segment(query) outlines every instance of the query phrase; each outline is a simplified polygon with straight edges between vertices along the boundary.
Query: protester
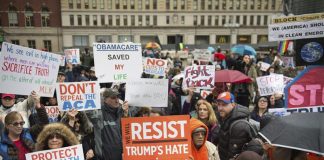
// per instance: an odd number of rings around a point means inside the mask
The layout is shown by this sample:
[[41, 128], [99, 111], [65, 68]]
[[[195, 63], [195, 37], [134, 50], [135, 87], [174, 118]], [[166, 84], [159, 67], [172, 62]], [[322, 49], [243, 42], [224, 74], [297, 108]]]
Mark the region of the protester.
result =
[[256, 153], [252, 151], [245, 151], [241, 153], [235, 160], [262, 160], [262, 157]]
[[198, 118], [198, 106], [205, 100], [201, 99], [199, 100], [198, 100], [195, 106], [195, 110], [191, 111], [189, 114], [191, 118]]
[[218, 152], [216, 146], [211, 143], [212, 142], [207, 141], [208, 129], [206, 125], [205, 125], [200, 121], [194, 118], [191, 118], [190, 121], [190, 131], [192, 135], [192, 140], [191, 144], [192, 154], [194, 160], [219, 160], [219, 157]]
[[274, 95], [270, 95], [269, 98], [269, 106], [267, 107], [271, 108], [275, 108], [275, 96]]
[[0, 155], [1, 155], [3, 159], [8, 160], [17, 159], [21, 160], [25, 160], [25, 154], [32, 152], [35, 150], [35, 145], [33, 141], [32, 137], [28, 130], [28, 129], [22, 127], [25, 123], [21, 114], [20, 115], [17, 111], [13, 111], [9, 113], [8, 113], [5, 118], [5, 130], [2, 134], [0, 144]]
[[210, 141], [214, 138], [215, 138], [216, 134], [215, 132], [217, 127], [217, 120], [213, 109], [210, 103], [209, 103], [205, 100], [203, 100], [199, 103], [197, 103], [198, 107], [198, 119], [205, 124], [208, 128], [208, 136], [207, 140]]
[[[250, 127], [248, 123], [242, 122], [237, 122], [235, 126], [230, 126], [236, 121], [248, 118], [249, 114], [249, 108], [241, 106], [236, 104], [234, 100], [234, 96], [229, 92], [223, 92], [218, 96], [217, 100], [218, 111], [217, 116], [220, 127], [219, 135], [214, 144], [218, 145], [219, 153], [221, 160], [228, 160], [232, 158], [236, 155], [242, 153], [242, 148], [244, 144], [249, 142], [251, 139], [250, 135], [252, 135]], [[230, 130], [231, 127], [231, 132]]]
[[267, 97], [265, 96], [261, 96], [257, 98], [254, 109], [253, 110], [250, 115], [251, 119], [255, 120], [256, 121], [260, 122], [261, 118], [264, 114], [268, 112], [269, 105], [269, 101]]
[[109, 88], [103, 92], [104, 103], [100, 110], [95, 110], [88, 113], [88, 117], [92, 123], [94, 127], [95, 147], [95, 154], [96, 158], [104, 160], [122, 160], [122, 146], [121, 123], [121, 117], [128, 117], [128, 102], [124, 100], [123, 104], [119, 104], [119, 94], [116, 90]]

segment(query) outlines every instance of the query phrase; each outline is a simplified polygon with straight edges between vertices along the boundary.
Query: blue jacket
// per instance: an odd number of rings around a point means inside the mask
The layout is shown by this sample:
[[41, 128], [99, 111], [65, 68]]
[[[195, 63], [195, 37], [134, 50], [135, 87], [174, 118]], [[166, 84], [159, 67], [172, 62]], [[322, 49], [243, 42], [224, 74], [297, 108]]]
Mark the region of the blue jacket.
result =
[[[3, 132], [0, 140], [0, 154], [4, 160], [12, 160], [16, 158], [14, 158], [9, 156], [8, 152], [8, 148], [9, 146], [13, 146], [15, 148], [14, 144], [13, 143], [9, 138], [7, 133]], [[34, 142], [31, 135], [28, 130], [24, 128], [21, 134], [21, 140], [27, 140], [33, 142]], [[27, 145], [26, 147], [28, 147]]]

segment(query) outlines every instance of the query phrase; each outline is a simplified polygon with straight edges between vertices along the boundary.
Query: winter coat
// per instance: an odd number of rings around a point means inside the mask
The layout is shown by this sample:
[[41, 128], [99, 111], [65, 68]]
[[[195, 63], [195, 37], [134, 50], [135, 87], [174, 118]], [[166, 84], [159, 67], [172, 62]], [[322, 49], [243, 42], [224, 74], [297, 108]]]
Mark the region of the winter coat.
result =
[[206, 148], [207, 146], [208, 154], [208, 160], [220, 160], [218, 153], [217, 147], [212, 143], [208, 141], [206, 141], [205, 144]]
[[[212, 142], [218, 146], [218, 147], [220, 158], [223, 160], [228, 160], [236, 155], [237, 154], [241, 154], [243, 145], [251, 140], [250, 135], [251, 135], [250, 126], [246, 123], [237, 123], [232, 129], [230, 135], [229, 130], [231, 125], [234, 121], [242, 119], [246, 119], [249, 115], [249, 110], [248, 108], [243, 106], [237, 105], [232, 110], [227, 118], [223, 119], [220, 117], [219, 113], [216, 114], [217, 116], [220, 127], [218, 137], [219, 138]], [[219, 142], [217, 143], [214, 142]]]
[[77, 138], [74, 134], [67, 126], [62, 123], [52, 123], [47, 125], [46, 125], [42, 131], [38, 136], [36, 145], [36, 149], [37, 151], [48, 150], [48, 137], [54, 134], [58, 134], [58, 135], [62, 136], [66, 146], [62, 146], [65, 147], [76, 145], [80, 143], [79, 142]]

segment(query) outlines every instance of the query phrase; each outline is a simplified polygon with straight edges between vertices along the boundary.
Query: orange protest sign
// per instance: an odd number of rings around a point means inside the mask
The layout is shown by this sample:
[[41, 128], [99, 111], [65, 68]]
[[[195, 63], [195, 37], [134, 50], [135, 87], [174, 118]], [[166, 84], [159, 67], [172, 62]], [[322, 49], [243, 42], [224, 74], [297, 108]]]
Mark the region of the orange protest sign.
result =
[[122, 120], [122, 127], [123, 149], [123, 160], [150, 160], [154, 159], [163, 160], [189, 160], [189, 156], [191, 153], [191, 137], [189, 123], [189, 116], [181, 115], [183, 116], [172, 116], [150, 117], [124, 118]]

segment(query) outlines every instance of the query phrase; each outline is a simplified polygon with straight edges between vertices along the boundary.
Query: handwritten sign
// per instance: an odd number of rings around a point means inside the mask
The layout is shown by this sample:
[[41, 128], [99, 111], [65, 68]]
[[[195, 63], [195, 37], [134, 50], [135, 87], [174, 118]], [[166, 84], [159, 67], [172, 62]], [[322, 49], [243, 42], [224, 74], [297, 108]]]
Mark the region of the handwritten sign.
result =
[[282, 60], [285, 67], [290, 67], [294, 68], [295, 67], [294, 58], [292, 57], [284, 57], [283, 55]]
[[78, 49], [65, 49], [64, 52], [66, 59], [66, 63], [76, 64], [80, 64], [81, 63], [80, 60], [80, 50]]
[[40, 96], [45, 97], [52, 97], [54, 93], [55, 85], [57, 78], [58, 71], [61, 60], [61, 56], [59, 55], [43, 51], [3, 42], [2, 47], [2, 53], [0, 56], [0, 91], [4, 91], [7, 93], [23, 95], [29, 95], [32, 90], [36, 91]]
[[84, 82], [62, 83], [57, 83], [56, 88], [58, 100], [58, 105], [61, 111], [66, 111], [71, 109], [75, 109], [80, 111], [83, 110], [90, 110], [99, 109], [101, 108], [100, 101], [100, 87], [98, 82], [94, 81], [86, 81]]
[[263, 62], [259, 62], [260, 66], [260, 70], [263, 71], [267, 71], [270, 66], [270, 64]]
[[168, 159], [173, 160], [180, 159], [184, 160], [188, 158], [191, 153], [191, 136], [189, 124], [189, 116], [181, 116], [175, 116], [149, 117], [127, 118], [122, 118], [122, 124], [123, 152], [123, 160], [150, 160], [161, 159], [165, 160]]
[[198, 88], [205, 89], [209, 89], [214, 88], [215, 80], [215, 66], [213, 65], [197, 65], [193, 66], [190, 66], [186, 67], [185, 72], [184, 80], [182, 84], [183, 84], [183, 88], [195, 87]]
[[58, 116], [60, 115], [60, 111], [58, 106], [45, 106], [45, 107], [48, 117], [50, 123], [57, 122], [58, 122]]
[[126, 82], [126, 91], [125, 96], [128, 101], [129, 105], [134, 106], [141, 106], [148, 107], [146, 106], [155, 107], [167, 107], [168, 97], [168, 80], [166, 79], [150, 79], [144, 78], [142, 79], [134, 80]]
[[43, 159], [50, 160], [69, 160], [73, 159], [84, 160], [84, 155], [82, 147], [82, 144], [78, 144], [80, 145], [77, 145], [61, 148], [49, 150], [42, 151], [29, 153], [25, 155], [27, 160], [45, 160]]
[[256, 79], [258, 87], [259, 92], [261, 96], [265, 96], [274, 94], [275, 93], [282, 93], [283, 95], [284, 84], [283, 75], [281, 74], [272, 74], [268, 76], [257, 77]]
[[143, 71], [141, 47], [141, 44], [129, 43], [94, 43], [93, 46], [94, 53], [95, 71], [96, 75], [98, 78], [99, 82], [125, 82], [129, 79], [133, 79], [141, 77]]
[[158, 75], [160, 76], [164, 76], [166, 71], [167, 65], [167, 60], [158, 59], [152, 58], [145, 58], [144, 61], [144, 72], [148, 74]]

